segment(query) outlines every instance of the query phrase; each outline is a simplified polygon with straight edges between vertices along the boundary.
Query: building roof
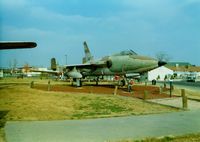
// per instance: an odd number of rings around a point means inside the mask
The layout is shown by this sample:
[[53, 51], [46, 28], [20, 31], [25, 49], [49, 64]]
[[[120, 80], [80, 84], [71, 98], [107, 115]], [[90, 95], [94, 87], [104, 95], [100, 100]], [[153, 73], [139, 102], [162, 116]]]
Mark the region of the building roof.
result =
[[169, 62], [168, 61], [167, 66], [176, 66], [174, 67], [179, 66], [193, 66], [188, 62]]
[[166, 67], [174, 71], [188, 72], [200, 72], [200, 66], [177, 66], [179, 67], [172, 66], [168, 66]]

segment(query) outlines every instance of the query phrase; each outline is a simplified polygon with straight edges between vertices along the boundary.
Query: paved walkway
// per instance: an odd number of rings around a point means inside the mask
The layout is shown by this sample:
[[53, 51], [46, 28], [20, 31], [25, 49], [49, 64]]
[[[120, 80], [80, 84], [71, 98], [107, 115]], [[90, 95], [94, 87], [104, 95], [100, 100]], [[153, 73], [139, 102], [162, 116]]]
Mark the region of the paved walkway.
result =
[[160, 114], [138, 116], [134, 116], [113, 118], [81, 120], [76, 120], [54, 121], [38, 121], [26, 122], [22, 121], [15, 122], [11, 121], [6, 124], [5, 128], [6, 134], [6, 138], [8, 142], [104, 142], [110, 140], [112, 141], [117, 140], [131, 138], [139, 138], [159, 136], [172, 135], [182, 135], [184, 134], [200, 132], [200, 110], [194, 110], [190, 111], [180, 112]]
[[[176, 107], [178, 108], [182, 108], [182, 97], [177, 97], [175, 98], [170, 98], [160, 99], [156, 99], [148, 100], [148, 101], [156, 103], [165, 105], [170, 106]], [[194, 110], [199, 109], [200, 111], [200, 102], [198, 101], [188, 99], [188, 109], [190, 110]]]

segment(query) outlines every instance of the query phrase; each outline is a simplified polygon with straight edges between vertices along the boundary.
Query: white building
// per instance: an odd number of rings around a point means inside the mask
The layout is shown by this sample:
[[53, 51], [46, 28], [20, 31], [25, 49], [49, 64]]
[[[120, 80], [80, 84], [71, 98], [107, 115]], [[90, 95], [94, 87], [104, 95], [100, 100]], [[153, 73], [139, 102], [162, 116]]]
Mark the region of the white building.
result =
[[3, 70], [1, 70], [0, 73], [0, 78], [3, 78]]
[[148, 72], [147, 75], [149, 81], [152, 81], [153, 79], [157, 80], [164, 81], [166, 75], [169, 79], [171, 76], [171, 74], [172, 76], [174, 72], [172, 72], [174, 71], [164, 66], [157, 68]]

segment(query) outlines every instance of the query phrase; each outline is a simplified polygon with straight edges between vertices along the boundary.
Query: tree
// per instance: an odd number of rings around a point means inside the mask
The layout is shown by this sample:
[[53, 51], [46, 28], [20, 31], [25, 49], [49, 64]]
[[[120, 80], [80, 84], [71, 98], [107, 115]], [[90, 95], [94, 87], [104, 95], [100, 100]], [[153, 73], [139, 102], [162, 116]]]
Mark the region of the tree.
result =
[[160, 61], [163, 61], [168, 62], [170, 60], [170, 56], [164, 52], [158, 52], [158, 54], [157, 52], [155, 56], [156, 58], [157, 59]]
[[17, 66], [17, 59], [14, 59], [13, 62], [13, 68], [14, 70]]
[[28, 73], [30, 69], [29, 70], [29, 65], [30, 64], [26, 63], [23, 68], [24, 68], [24, 72], [27, 74]]

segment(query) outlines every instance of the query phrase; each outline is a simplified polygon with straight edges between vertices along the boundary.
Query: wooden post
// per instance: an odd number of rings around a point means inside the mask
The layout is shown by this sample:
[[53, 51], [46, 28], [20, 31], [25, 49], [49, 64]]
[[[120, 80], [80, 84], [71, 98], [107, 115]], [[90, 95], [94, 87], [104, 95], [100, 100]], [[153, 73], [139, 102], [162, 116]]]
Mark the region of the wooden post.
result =
[[147, 79], [145, 79], [145, 86], [147, 86]]
[[133, 88], [130, 93], [132, 97], [134, 94]]
[[34, 88], [34, 81], [31, 81], [30, 86], [30, 88]]
[[114, 95], [117, 95], [118, 86], [117, 85], [115, 86]]
[[93, 94], [93, 86], [90, 86], [90, 94]]
[[170, 81], [170, 97], [172, 97], [172, 81]]
[[163, 88], [164, 87], [160, 86], [159, 91], [160, 94], [162, 94], [163, 90]]
[[185, 89], [181, 89], [182, 103], [182, 105], [183, 109], [187, 109], [188, 108], [188, 104], [187, 97], [185, 94]]
[[144, 93], [143, 100], [146, 100], [147, 99], [148, 91], [145, 90]]
[[132, 87], [130, 83], [128, 85], [128, 92], [131, 92]]
[[164, 81], [164, 89], [166, 89], [166, 81]]
[[51, 86], [50, 81], [49, 79], [48, 84], [48, 91], [50, 91]]
[[172, 90], [174, 90], [174, 85], [172, 83]]

